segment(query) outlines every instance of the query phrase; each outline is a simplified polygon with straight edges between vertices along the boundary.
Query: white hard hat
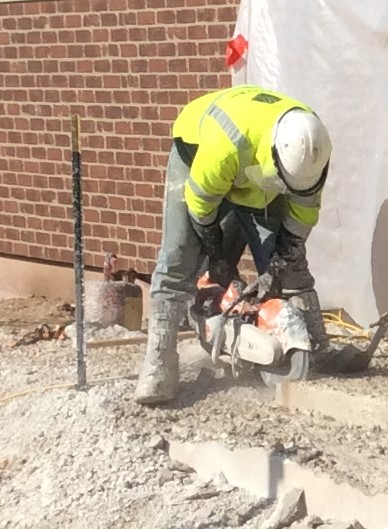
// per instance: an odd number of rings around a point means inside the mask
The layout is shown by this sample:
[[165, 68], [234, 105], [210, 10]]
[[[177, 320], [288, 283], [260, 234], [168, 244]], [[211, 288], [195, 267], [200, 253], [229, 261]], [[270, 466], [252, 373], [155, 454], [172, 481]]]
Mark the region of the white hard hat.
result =
[[294, 109], [282, 116], [275, 129], [274, 146], [276, 155], [278, 159], [281, 176], [287, 186], [292, 190], [303, 192], [315, 188], [322, 178], [324, 170], [328, 163], [332, 149], [331, 143], [328, 132], [320, 120], [316, 115], [300, 109]]

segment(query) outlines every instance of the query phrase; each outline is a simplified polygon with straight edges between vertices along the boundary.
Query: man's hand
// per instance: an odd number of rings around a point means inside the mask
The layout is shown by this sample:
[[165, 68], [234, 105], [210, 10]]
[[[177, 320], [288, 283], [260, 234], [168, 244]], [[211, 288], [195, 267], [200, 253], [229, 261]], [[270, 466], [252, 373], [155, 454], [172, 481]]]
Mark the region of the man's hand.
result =
[[286, 261], [277, 256], [273, 256], [270, 262], [266, 272], [260, 275], [257, 280], [257, 298], [259, 301], [266, 298], [271, 298], [280, 297], [282, 290], [282, 277], [287, 265]]
[[210, 281], [218, 284], [224, 288], [228, 288], [229, 285], [233, 277], [232, 271], [226, 261], [220, 260], [209, 259], [209, 275]]

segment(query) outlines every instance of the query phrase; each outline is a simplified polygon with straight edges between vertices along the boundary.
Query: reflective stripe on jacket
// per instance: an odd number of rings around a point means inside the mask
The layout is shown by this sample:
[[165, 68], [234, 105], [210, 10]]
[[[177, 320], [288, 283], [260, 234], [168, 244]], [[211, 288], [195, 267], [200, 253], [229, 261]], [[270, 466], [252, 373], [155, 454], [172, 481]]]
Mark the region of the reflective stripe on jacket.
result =
[[[185, 185], [185, 197], [190, 213], [198, 223], [208, 224], [214, 221], [217, 215], [219, 205], [224, 197], [236, 204], [261, 209], [266, 207], [276, 197], [277, 193], [263, 191], [246, 177], [245, 170], [248, 166], [260, 165], [265, 177], [275, 176], [277, 172], [272, 156], [273, 130], [280, 117], [293, 108], [300, 108], [308, 112], [313, 112], [311, 108], [300, 102], [277, 92], [265, 90], [256, 86], [244, 85], [208, 94], [191, 102], [182, 110], [173, 127], [173, 137], [182, 144], [187, 144], [192, 155], [190, 176]], [[303, 198], [287, 194], [288, 212], [283, 223], [291, 232], [305, 238], [318, 220], [320, 204], [320, 193], [316, 196]]]

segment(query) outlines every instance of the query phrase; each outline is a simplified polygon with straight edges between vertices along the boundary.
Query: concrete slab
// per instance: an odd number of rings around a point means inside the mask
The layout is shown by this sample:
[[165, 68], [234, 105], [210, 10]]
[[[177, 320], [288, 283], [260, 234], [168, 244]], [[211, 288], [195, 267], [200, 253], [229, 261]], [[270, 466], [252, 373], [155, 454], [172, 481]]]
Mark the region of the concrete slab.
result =
[[388, 428], [388, 400], [380, 397], [345, 391], [341, 390], [341, 387], [335, 388], [315, 383], [303, 382], [288, 382], [282, 384], [277, 387], [276, 396], [276, 403], [289, 409], [294, 409], [302, 411], [314, 411], [331, 417], [338, 421], [350, 424], [372, 427], [378, 425], [383, 428]]
[[345, 483], [338, 484], [324, 474], [316, 474], [311, 470], [303, 468], [296, 463], [283, 458], [279, 455], [270, 453], [261, 448], [236, 449], [232, 451], [215, 442], [194, 444], [188, 443], [172, 442], [169, 451], [170, 457], [194, 468], [201, 478], [208, 480], [222, 473], [230, 484], [245, 489], [258, 496], [264, 498], [277, 499], [293, 488], [301, 488], [305, 491], [308, 510], [308, 514], [315, 514], [323, 518], [346, 520], [357, 519], [369, 529], [386, 529], [388, 516], [388, 495], [380, 494], [373, 496], [369, 496]]

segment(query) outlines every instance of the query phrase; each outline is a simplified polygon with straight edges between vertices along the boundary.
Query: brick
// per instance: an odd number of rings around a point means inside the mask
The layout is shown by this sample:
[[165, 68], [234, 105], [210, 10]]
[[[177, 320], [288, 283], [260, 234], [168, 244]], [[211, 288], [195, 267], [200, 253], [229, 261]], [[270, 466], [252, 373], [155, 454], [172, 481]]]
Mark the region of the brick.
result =
[[41, 232], [37, 232], [36, 235], [36, 243], [43, 245], [48, 245], [51, 243], [50, 236], [48, 233]]
[[[212, 42], [208, 41], [210, 42], [202, 42], [198, 43], [198, 51], [199, 55], [209, 56], [213, 56], [217, 54], [218, 54], [218, 43], [216, 42]], [[224, 56], [223, 58], [224, 62], [225, 62]]]
[[147, 29], [145, 28], [140, 28], [132, 27], [130, 28], [129, 29], [129, 40], [132, 41], [146, 41], [147, 39]]
[[196, 10], [194, 9], [183, 9], [178, 11], [177, 12], [177, 23], [184, 24], [191, 24], [195, 22], [196, 20]]
[[5, 237], [13, 241], [17, 241], [21, 238], [19, 230], [12, 228], [5, 227]]
[[221, 57], [217, 58], [211, 58], [209, 59], [210, 63], [210, 71], [213, 72], [222, 72], [226, 70], [226, 65], [224, 57]]
[[122, 119], [124, 114], [123, 110], [125, 110], [120, 106], [109, 106], [104, 109], [105, 117], [106, 119], [110, 119], [114, 120], [118, 119]]
[[[2, 18], [2, 26], [4, 30], [8, 30], [12, 31], [16, 29], [16, 25], [17, 19], [13, 17], [11, 18]], [[0, 16], [2, 16], [1, 14], [0, 12]]]
[[[4, 57], [7, 59], [16, 59], [17, 57], [17, 51], [18, 51], [16, 47], [12, 47], [8, 46], [4, 49]], [[0, 45], [8, 45], [9, 43], [9, 37], [7, 34], [6, 37], [5, 39], [3, 35], [0, 31]]]
[[150, 153], [139, 151], [141, 152], [135, 152], [134, 155], [134, 164], [137, 166], [142, 166], [140, 167], [146, 166], [150, 166], [151, 164], [151, 157]]
[[[43, 259], [44, 257], [44, 249], [42, 246], [28, 245], [28, 254], [27, 254], [29, 257], [37, 259]], [[24, 252], [23, 251], [23, 255], [26, 255]]]
[[183, 57], [193, 56], [197, 56], [198, 50], [198, 44], [194, 42], [178, 42], [177, 47], [178, 52], [178, 56]]
[[150, 231], [148, 231], [146, 235], [146, 242], [150, 244], [153, 244], [159, 246], [161, 245], [161, 236], [160, 232]]
[[135, 244], [124, 243], [120, 243], [120, 249], [119, 253], [120, 255], [131, 256], [135, 256], [136, 254], [136, 248], [137, 248]]
[[31, 243], [35, 243], [36, 239], [36, 233], [32, 231], [21, 231], [20, 235], [22, 236], [20, 237], [22, 241]]
[[101, 252], [102, 250], [102, 242], [96, 239], [86, 239], [84, 243], [85, 247], [86, 250], [89, 251]]
[[113, 11], [125, 11], [127, 8], [127, 1], [125, 0], [110, 0], [109, 3], [109, 9]]
[[0, 197], [5, 198], [9, 198], [10, 196], [10, 191], [9, 187], [4, 186], [0, 186]]
[[155, 24], [156, 20], [156, 15], [154, 11], [148, 10], [150, 11], [138, 11], [136, 15], [137, 21], [137, 25], [146, 25], [150, 26]]
[[128, 229], [128, 237], [131, 242], [144, 243], [145, 241], [145, 234], [143, 230], [135, 229], [136, 228], [132, 228]]
[[135, 226], [136, 222], [136, 215], [133, 213], [122, 213], [120, 212], [118, 216], [119, 223], [120, 225], [129, 227], [130, 226]]
[[158, 41], [158, 42], [166, 40], [167, 37], [166, 28], [162, 26], [155, 26], [147, 29], [147, 36], [148, 40], [153, 41]]
[[117, 152], [115, 155], [115, 162], [117, 165], [128, 166], [133, 165], [134, 161], [134, 157], [133, 153], [129, 152]]
[[159, 118], [159, 108], [155, 106], [146, 106], [148, 107], [143, 107], [142, 106], [140, 115], [142, 119], [151, 120], [158, 120]]
[[158, 84], [158, 78], [157, 76], [153, 74], [154, 75], [140, 75], [140, 87], [143, 88], [157, 88]]
[[186, 41], [188, 38], [188, 27], [184, 26], [177, 26], [173, 27], [171, 26], [167, 28], [167, 32], [168, 40], [182, 40]]
[[5, 201], [4, 204], [4, 210], [5, 212], [14, 213], [19, 213], [19, 203], [13, 200], [9, 200], [11, 201]]
[[186, 72], [188, 67], [188, 62], [186, 58], [181, 58], [183, 59], [172, 59], [168, 61], [168, 70], [172, 72]]
[[59, 228], [60, 232], [67, 234], [73, 234], [74, 229], [73, 226], [73, 222], [69, 220], [60, 220], [58, 223]]
[[100, 212], [94, 209], [86, 209], [86, 207], [83, 211], [84, 217], [85, 222], [100, 222]]
[[130, 104], [131, 100], [130, 93], [127, 91], [116, 91], [114, 92], [113, 93], [113, 99], [114, 103], [127, 105]]
[[114, 42], [127, 42], [128, 40], [128, 29], [126, 28], [120, 28], [118, 29], [112, 29], [111, 32], [111, 40]]
[[237, 13], [236, 12], [236, 8], [231, 6], [229, 7], [221, 7], [217, 9], [217, 17], [220, 22], [235, 22], [236, 20]]
[[[82, 26], [82, 20], [80, 15], [76, 14], [71, 14], [73, 15], [67, 15], [65, 18], [65, 27], [68, 28], [77, 28], [81, 26]], [[84, 24], [87, 25], [89, 24]]]
[[52, 245], [56, 247], [66, 247], [67, 245], [67, 236], [64, 234], [58, 233], [54, 233], [51, 235], [52, 241]]
[[[119, 25], [122, 26], [135, 26], [136, 24], [136, 11], [140, 9], [140, 7], [136, 7], [133, 11], [127, 11], [122, 13], [118, 13], [119, 21]], [[140, 3], [143, 0], [139, 0]]]
[[13, 245], [13, 254], [22, 255], [27, 255], [28, 251], [28, 246], [27, 244], [15, 242]]
[[163, 75], [165, 76], [160, 76], [159, 81], [159, 87], [163, 89], [178, 88], [178, 79], [177, 75]]
[[131, 60], [130, 63], [130, 71], [134, 73], [146, 72], [148, 71], [149, 61], [142, 59], [144, 60]]
[[216, 75], [200, 75], [199, 78], [199, 85], [201, 88], [208, 89], [215, 89], [220, 88], [219, 83], [219, 77]]
[[120, 56], [125, 57], [136, 57], [138, 54], [138, 49], [136, 45], [127, 43], [125, 44], [120, 44], [119, 48], [120, 52]]
[[217, 20], [216, 11], [214, 8], [203, 8], [201, 9], [197, 9], [196, 11], [197, 21], [200, 22], [213, 22]]
[[41, 219], [37, 217], [28, 217], [27, 220], [27, 226], [29, 229], [33, 229], [41, 232], [43, 224], [42, 219]]
[[228, 38], [228, 33], [229, 35], [228, 29], [226, 26], [222, 25], [209, 25], [208, 28], [208, 37], [211, 39], [224, 39]]
[[139, 57], [149, 57], [147, 56], [153, 57], [157, 55], [157, 49], [158, 51], [157, 44], [155, 43], [142, 43], [144, 44], [139, 44]]
[[[133, 196], [134, 194], [134, 187], [132, 183], [130, 182], [117, 182], [117, 194], [120, 196]], [[124, 207], [120, 207], [121, 210]], [[119, 203], [122, 204], [122, 202]]]
[[109, 239], [109, 226], [102, 224], [93, 224], [92, 227], [92, 233], [93, 237], [98, 237], [107, 239], [108, 237]]
[[112, 224], [116, 224], [117, 222], [117, 213], [113, 211], [102, 211], [101, 214], [101, 222], [103, 223]]
[[[148, 10], [149, 9], [161, 9], [165, 7], [166, 5], [166, 0], [146, 0]], [[130, 0], [132, 3], [137, 4], [136, 0]], [[167, 1], [170, 5], [170, 0], [168, 0]]]

